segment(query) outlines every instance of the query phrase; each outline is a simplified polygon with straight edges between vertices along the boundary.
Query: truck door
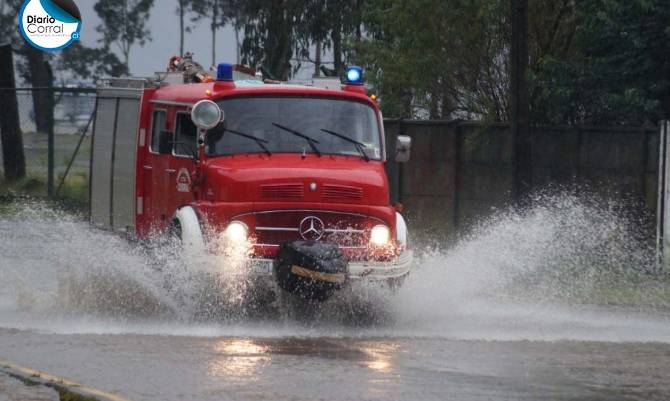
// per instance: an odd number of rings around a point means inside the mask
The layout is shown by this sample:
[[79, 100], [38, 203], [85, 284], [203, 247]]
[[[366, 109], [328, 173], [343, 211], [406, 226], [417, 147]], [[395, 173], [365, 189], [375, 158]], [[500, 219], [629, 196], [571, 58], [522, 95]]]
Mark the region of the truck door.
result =
[[191, 174], [195, 168], [194, 158], [197, 150], [197, 136], [198, 130], [191, 120], [190, 113], [186, 111], [178, 111], [175, 115], [174, 125], [175, 129], [174, 134], [174, 141], [172, 153], [169, 165], [170, 177], [166, 193], [168, 196], [168, 215], [171, 216], [175, 213], [176, 209], [193, 201]]
[[144, 171], [146, 192], [144, 203], [146, 212], [149, 220], [152, 224], [152, 228], [160, 230], [166, 227], [168, 222], [167, 205], [167, 197], [165, 193], [166, 183], [168, 179], [169, 159], [172, 155], [163, 155], [159, 154], [159, 139], [161, 131], [167, 130], [168, 114], [166, 109], [154, 109], [152, 113], [151, 138], [148, 156], [145, 163], [142, 167]]

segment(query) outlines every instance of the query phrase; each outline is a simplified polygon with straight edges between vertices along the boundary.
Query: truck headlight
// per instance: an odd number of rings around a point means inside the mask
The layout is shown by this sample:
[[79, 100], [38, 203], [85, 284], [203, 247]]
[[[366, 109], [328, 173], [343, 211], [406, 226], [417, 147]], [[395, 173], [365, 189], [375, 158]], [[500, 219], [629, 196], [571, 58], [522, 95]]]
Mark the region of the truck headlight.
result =
[[248, 238], [248, 230], [247, 226], [243, 223], [239, 221], [233, 221], [228, 225], [224, 231], [225, 237], [230, 241], [234, 243], [240, 243], [245, 242]]
[[370, 243], [374, 245], [380, 246], [385, 245], [389, 242], [390, 238], [390, 230], [387, 226], [383, 225], [377, 225], [372, 228], [370, 235]]

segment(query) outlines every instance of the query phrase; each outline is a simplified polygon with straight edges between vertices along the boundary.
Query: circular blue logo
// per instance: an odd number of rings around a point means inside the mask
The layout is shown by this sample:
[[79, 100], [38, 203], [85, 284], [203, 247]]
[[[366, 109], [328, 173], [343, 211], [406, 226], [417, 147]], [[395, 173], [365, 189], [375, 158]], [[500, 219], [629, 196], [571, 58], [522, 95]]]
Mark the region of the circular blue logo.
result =
[[19, 14], [19, 28], [21, 33], [30, 45], [44, 51], [56, 51], [65, 48], [80, 38], [81, 24], [81, 14], [73, 0], [26, 0], [23, 5]]

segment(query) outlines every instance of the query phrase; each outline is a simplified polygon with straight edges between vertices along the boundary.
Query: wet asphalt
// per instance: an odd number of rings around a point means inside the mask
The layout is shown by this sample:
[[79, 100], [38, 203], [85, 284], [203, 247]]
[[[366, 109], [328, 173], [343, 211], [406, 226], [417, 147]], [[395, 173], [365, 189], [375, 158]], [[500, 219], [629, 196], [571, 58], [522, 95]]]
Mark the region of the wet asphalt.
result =
[[169, 335], [105, 334], [60, 334], [0, 328], [0, 355], [15, 362], [135, 400], [433, 400], [670, 400], [670, 343], [619, 343], [572, 341], [492, 341], [427, 338], [329, 338], [325, 337], [305, 338], [201, 337]]

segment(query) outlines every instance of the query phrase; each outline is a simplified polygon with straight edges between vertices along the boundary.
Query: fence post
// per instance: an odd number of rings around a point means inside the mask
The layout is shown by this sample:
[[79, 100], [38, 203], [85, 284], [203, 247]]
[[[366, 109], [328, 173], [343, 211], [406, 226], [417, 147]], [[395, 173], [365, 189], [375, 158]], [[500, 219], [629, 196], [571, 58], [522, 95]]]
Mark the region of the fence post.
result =
[[657, 253], [656, 268], [659, 273], [663, 269], [668, 259], [668, 240], [665, 235], [668, 222], [668, 214], [670, 211], [668, 207], [668, 188], [669, 184], [668, 169], [668, 135], [670, 132], [670, 121], [664, 120], [659, 123], [659, 157], [658, 178], [657, 201], [657, 208], [656, 239]]
[[55, 127], [54, 114], [54, 100], [53, 77], [53, 73], [48, 62], [45, 61], [48, 78], [47, 85], [47, 94], [49, 107], [48, 114], [48, 151], [47, 184], [47, 197], [52, 198], [54, 194], [54, 160], [55, 144], [54, 131]]

